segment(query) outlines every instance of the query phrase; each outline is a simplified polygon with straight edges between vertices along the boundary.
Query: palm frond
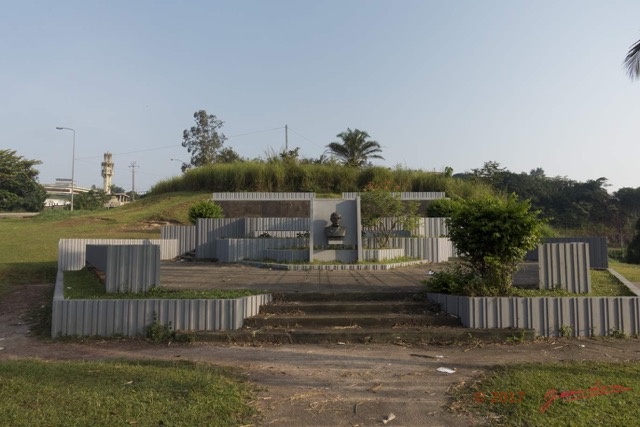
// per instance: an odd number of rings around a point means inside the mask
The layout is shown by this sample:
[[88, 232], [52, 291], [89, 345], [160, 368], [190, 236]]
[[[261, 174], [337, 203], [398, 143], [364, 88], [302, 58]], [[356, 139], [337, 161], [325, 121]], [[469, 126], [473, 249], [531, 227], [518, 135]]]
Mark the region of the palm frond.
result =
[[635, 79], [640, 78], [640, 40], [638, 40], [630, 49], [624, 61], [624, 65], [630, 78]]

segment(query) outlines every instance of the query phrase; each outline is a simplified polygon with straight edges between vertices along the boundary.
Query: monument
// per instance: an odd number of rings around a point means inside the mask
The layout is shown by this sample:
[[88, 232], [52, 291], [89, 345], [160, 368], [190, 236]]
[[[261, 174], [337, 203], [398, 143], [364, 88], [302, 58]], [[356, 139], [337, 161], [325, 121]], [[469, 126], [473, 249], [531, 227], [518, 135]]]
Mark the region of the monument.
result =
[[346, 237], [347, 228], [341, 225], [340, 226], [341, 216], [338, 212], [333, 212], [330, 217], [331, 225], [325, 227], [325, 234], [327, 238], [329, 245], [343, 244], [345, 235]]

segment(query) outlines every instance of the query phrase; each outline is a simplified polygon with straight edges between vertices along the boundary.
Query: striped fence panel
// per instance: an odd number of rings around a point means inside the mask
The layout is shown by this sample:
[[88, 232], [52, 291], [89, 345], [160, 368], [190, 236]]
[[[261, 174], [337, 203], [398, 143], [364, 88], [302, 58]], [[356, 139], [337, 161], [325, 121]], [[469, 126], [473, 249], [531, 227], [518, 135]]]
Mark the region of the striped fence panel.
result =
[[282, 200], [310, 200], [315, 197], [315, 193], [293, 192], [222, 192], [218, 193], [213, 193], [213, 201], [245, 201], [252, 200], [259, 201]]
[[[425, 260], [436, 263], [445, 262], [449, 260], [449, 258], [454, 256], [454, 248], [452, 242], [447, 238], [404, 238], [398, 237], [389, 239], [389, 247], [394, 248], [400, 248], [404, 250], [404, 256], [414, 258]], [[368, 248], [373, 248], [376, 242], [371, 238], [365, 238], [362, 243]]]
[[82, 269], [86, 263], [86, 244], [111, 245], [160, 245], [160, 256], [161, 260], [170, 260], [179, 257], [178, 240], [172, 239], [171, 240], [165, 239], [60, 239], [58, 243], [58, 268], [64, 271], [72, 271]]
[[465, 327], [485, 329], [492, 328], [519, 328], [535, 330], [537, 335], [548, 337], [568, 335], [579, 337], [604, 336], [621, 333], [631, 336], [640, 334], [640, 297], [469, 297], [428, 293], [427, 297], [430, 301], [438, 303], [445, 312], [458, 316]]
[[115, 335], [132, 336], [144, 335], [147, 328], [156, 320], [163, 325], [170, 325], [175, 330], [232, 330], [242, 328], [245, 318], [258, 314], [261, 305], [271, 302], [272, 297], [269, 293], [235, 299], [221, 300], [198, 299], [193, 300], [157, 299], [117, 300], [79, 300], [63, 299], [63, 273], [59, 270], [57, 279], [52, 309], [52, 337], [61, 336], [111, 336]]
[[547, 289], [553, 289], [558, 287], [569, 292], [576, 293], [589, 293], [591, 289], [591, 285], [589, 247], [588, 243], [548, 243], [540, 245], [538, 250], [539, 256], [539, 277], [540, 288]]
[[[572, 243], [577, 242], [589, 244], [589, 250], [590, 266], [594, 269], [608, 269], [608, 251], [607, 238], [596, 236], [594, 237], [573, 237], [551, 238], [546, 238], [542, 239], [542, 243]], [[537, 248], [526, 253], [525, 260], [530, 261], [537, 261], [539, 256]]]
[[[445, 198], [445, 192], [392, 192], [391, 194], [395, 197], [399, 195], [401, 200], [433, 200]], [[342, 192], [342, 199], [354, 199], [362, 194], [361, 192]]]
[[160, 285], [160, 249], [158, 245], [94, 245], [88, 244], [86, 248], [86, 261], [101, 270], [105, 276], [105, 287], [107, 293], [124, 293], [131, 292], [135, 293], [146, 292], [152, 287]]
[[161, 229], [161, 239], [174, 239], [178, 240], [178, 251], [180, 255], [188, 252], [194, 251], [196, 247], [196, 226], [163, 226]]
[[254, 239], [219, 239], [215, 241], [216, 252], [219, 261], [227, 263], [236, 262], [245, 259], [261, 259], [265, 258], [265, 250], [270, 249], [303, 248], [309, 246], [309, 239], [301, 238], [258, 238]]
[[421, 218], [416, 234], [423, 237], [444, 237], [448, 236], [448, 228], [446, 222], [446, 218], [438, 217], [429, 217], [425, 218]]

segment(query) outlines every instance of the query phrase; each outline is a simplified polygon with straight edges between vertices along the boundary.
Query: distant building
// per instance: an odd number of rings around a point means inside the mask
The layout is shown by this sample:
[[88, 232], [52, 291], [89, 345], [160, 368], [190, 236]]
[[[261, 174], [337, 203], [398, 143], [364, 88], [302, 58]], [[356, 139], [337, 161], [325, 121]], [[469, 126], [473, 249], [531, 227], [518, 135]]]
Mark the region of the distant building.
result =
[[70, 205], [72, 189], [73, 186], [73, 191], [74, 197], [80, 194], [90, 192], [89, 188], [80, 187], [73, 185], [71, 180], [69, 179], [56, 178], [56, 182], [53, 184], [42, 184], [47, 193], [47, 197], [44, 203], [45, 208], [64, 208]]
[[122, 206], [130, 202], [131, 196], [125, 193], [117, 193], [115, 194], [110, 194], [111, 198], [109, 202], [105, 203], [104, 207], [109, 208], [117, 207]]

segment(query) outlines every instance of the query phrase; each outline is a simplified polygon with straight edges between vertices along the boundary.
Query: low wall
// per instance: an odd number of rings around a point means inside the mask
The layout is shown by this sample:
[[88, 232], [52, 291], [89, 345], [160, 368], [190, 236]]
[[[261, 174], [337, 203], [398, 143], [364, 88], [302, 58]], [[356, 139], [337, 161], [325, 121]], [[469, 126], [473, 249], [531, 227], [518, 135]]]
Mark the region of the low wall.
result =
[[163, 226], [161, 229], [161, 239], [178, 239], [178, 251], [179, 255], [195, 250], [196, 246], [196, 226]]
[[114, 245], [147, 245], [151, 244], [160, 246], [160, 254], [161, 260], [170, 260], [180, 256], [178, 239], [165, 240], [161, 239], [60, 239], [58, 245], [58, 268], [64, 271], [73, 271], [82, 269], [86, 263], [86, 244]]
[[160, 249], [158, 245], [97, 245], [87, 244], [86, 249], [86, 261], [103, 272], [105, 276], [105, 287], [107, 293], [146, 292], [152, 287], [160, 285]]
[[263, 259], [271, 259], [280, 262], [309, 262], [309, 249], [266, 249], [263, 253]]
[[170, 325], [175, 330], [232, 330], [242, 328], [245, 318], [258, 314], [261, 305], [271, 302], [272, 298], [271, 294], [265, 294], [235, 299], [216, 300], [210, 299], [185, 300], [167, 299], [105, 300], [78, 300], [64, 299], [63, 272], [58, 271], [52, 307], [52, 337], [63, 336], [111, 336], [115, 335], [132, 336], [144, 335], [148, 326], [156, 320], [161, 324]]
[[218, 239], [214, 241], [216, 258], [225, 263], [231, 263], [239, 261], [243, 259], [262, 259], [264, 256], [264, 251], [268, 249], [297, 248], [309, 247], [309, 239], [303, 238], [255, 238], [253, 239]]
[[576, 337], [606, 336], [620, 331], [628, 335], [636, 335], [640, 333], [640, 297], [473, 297], [428, 293], [427, 300], [440, 304], [443, 311], [458, 316], [465, 327], [485, 329], [494, 328], [518, 328], [535, 330], [537, 335], [547, 337], [568, 335]]
[[372, 261], [376, 262], [389, 260], [405, 256], [404, 249], [363, 249], [363, 261]]
[[[430, 238], [405, 238], [391, 237], [388, 244], [392, 248], [402, 248], [404, 251], [404, 256], [426, 260], [435, 263], [439, 263], [448, 261], [450, 257], [453, 257], [455, 252], [452, 242], [447, 238], [438, 238], [434, 237]], [[365, 239], [365, 247], [373, 248], [375, 244], [374, 239]]]

